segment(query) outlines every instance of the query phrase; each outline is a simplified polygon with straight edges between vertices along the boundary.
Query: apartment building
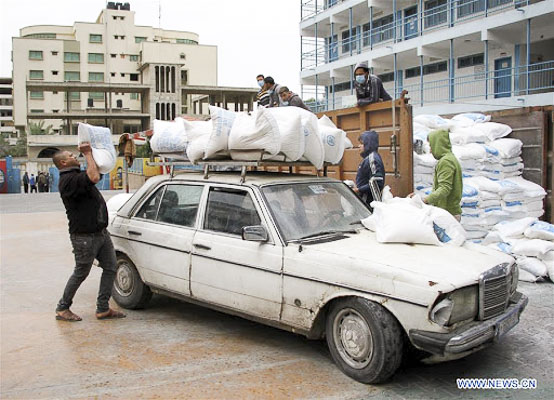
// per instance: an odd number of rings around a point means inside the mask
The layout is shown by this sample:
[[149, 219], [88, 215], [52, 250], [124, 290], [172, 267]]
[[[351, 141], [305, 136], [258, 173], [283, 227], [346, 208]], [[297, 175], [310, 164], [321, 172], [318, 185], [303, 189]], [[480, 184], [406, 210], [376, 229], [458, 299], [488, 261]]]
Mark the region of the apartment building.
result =
[[301, 79], [303, 99], [310, 99], [317, 110], [344, 108], [356, 103], [353, 85], [354, 66], [361, 61], [368, 61], [372, 73], [379, 76], [388, 92], [397, 98], [406, 89], [415, 113], [448, 113], [462, 111], [490, 110], [523, 106], [550, 105], [554, 103], [554, 0], [300, 0], [302, 10], [300, 26], [301, 38]]
[[29, 121], [47, 121], [42, 125], [51, 129], [43, 135], [28, 135], [30, 158], [48, 157], [55, 150], [75, 145], [77, 138], [66, 136], [76, 134], [77, 122], [82, 121], [111, 127], [114, 134], [147, 130], [153, 118], [170, 120], [179, 115], [188, 113], [195, 99], [190, 95], [183, 95], [182, 88], [189, 85], [217, 86], [217, 46], [199, 44], [198, 33], [160, 29], [148, 26], [135, 25], [135, 14], [128, 3], [108, 3], [94, 22], [76, 22], [71, 26], [38, 25], [21, 28], [19, 37], [12, 38], [13, 84], [13, 116], [16, 129], [26, 129]]
[[18, 137], [18, 133], [14, 126], [13, 111], [13, 86], [11, 77], [0, 77], [0, 135], [7, 139], [9, 144], [12, 145], [16, 143]]

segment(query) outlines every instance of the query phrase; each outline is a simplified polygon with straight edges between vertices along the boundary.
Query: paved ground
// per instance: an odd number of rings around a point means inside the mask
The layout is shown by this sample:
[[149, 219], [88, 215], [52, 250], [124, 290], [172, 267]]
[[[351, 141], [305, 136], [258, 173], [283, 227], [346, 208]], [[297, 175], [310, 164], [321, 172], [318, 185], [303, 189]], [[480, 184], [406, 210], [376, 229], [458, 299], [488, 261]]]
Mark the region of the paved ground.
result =
[[[73, 266], [73, 261], [62, 204], [56, 192], [33, 195], [0, 195], [1, 255], [0, 397], [4, 399], [35, 398], [188, 398], [251, 399], [274, 398], [346, 399], [438, 399], [460, 396], [464, 398], [554, 398], [554, 284], [520, 284], [520, 289], [530, 297], [530, 303], [519, 326], [497, 345], [462, 360], [434, 366], [416, 364], [403, 367], [389, 383], [377, 386], [362, 385], [346, 377], [335, 367], [323, 342], [307, 340], [303, 337], [170, 299], [155, 296], [148, 310], [129, 311], [126, 319], [118, 321], [97, 321], [94, 317], [94, 305], [101, 270], [95, 268], [76, 296], [74, 310], [84, 318], [83, 322], [72, 324], [55, 322], [53, 310]], [[456, 388], [457, 377], [534, 378], [538, 379], [538, 389], [531, 391], [461, 391]]]

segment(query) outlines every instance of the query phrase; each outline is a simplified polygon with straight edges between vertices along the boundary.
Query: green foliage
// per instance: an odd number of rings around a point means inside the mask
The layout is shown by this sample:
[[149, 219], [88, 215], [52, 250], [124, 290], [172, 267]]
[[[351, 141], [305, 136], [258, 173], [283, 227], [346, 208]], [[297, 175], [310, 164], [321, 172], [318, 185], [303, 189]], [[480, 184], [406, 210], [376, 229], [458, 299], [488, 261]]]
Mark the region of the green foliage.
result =
[[137, 146], [136, 153], [136, 157], [139, 158], [149, 158], [152, 154], [152, 149], [151, 149], [149, 141], [147, 141], [145, 145], [139, 146]]
[[23, 157], [27, 155], [27, 138], [26, 133], [22, 132], [15, 145], [11, 146], [9, 144], [9, 139], [4, 136], [0, 136], [0, 157], [12, 156], [13, 157]]
[[45, 122], [46, 121], [42, 120], [38, 122], [36, 122], [30, 121], [28, 127], [28, 131], [30, 135], [51, 135], [56, 133], [52, 130], [53, 125], [47, 125], [45, 128]]

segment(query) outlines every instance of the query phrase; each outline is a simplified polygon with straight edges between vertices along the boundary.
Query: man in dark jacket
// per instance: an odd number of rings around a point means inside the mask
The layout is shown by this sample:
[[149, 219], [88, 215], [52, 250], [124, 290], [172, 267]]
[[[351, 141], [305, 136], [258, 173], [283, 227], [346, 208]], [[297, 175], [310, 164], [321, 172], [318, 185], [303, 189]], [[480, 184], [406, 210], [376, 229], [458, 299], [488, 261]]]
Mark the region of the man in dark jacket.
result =
[[60, 171], [59, 192], [65, 207], [69, 223], [69, 232], [75, 258], [75, 268], [67, 283], [63, 294], [56, 308], [56, 319], [70, 322], [81, 321], [81, 318], [70, 310], [76, 291], [89, 274], [94, 260], [97, 259], [103, 271], [101, 279], [96, 308], [96, 319], [124, 318], [124, 314], [110, 308], [108, 302], [111, 294], [117, 266], [116, 255], [110, 236], [107, 230], [108, 220], [108, 214], [106, 204], [101, 194], [95, 185], [102, 178], [92, 155], [91, 145], [83, 142], [79, 147], [79, 151], [84, 154], [87, 164], [87, 171], [81, 171], [79, 162], [70, 151], [57, 151], [53, 157], [53, 162]]
[[269, 102], [268, 107], [276, 107], [283, 106], [282, 101], [279, 96], [279, 92], [281, 88], [280, 84], [275, 83], [274, 79], [270, 76], [264, 78], [265, 83], [264, 87], [269, 95]]
[[311, 112], [312, 110], [307, 106], [305, 104], [300, 97], [296, 94], [290, 91], [287, 86], [282, 86], [279, 92], [280, 97], [282, 101], [283, 106], [293, 106], [301, 108]]
[[359, 142], [361, 143], [362, 151], [360, 155], [363, 159], [358, 168], [356, 179], [356, 189], [354, 189], [361, 197], [368, 206], [373, 200], [373, 196], [370, 189], [369, 182], [372, 177], [375, 177], [380, 191], [383, 190], [385, 182], [385, 171], [383, 161], [378, 153], [379, 139], [378, 135], [374, 130], [364, 132], [359, 138]]
[[368, 62], [361, 62], [356, 65], [354, 73], [355, 75], [355, 80], [354, 85], [356, 90], [357, 102], [358, 106], [362, 106], [382, 101], [392, 100], [391, 96], [386, 91], [383, 86], [381, 79], [378, 77], [369, 73]]
[[29, 188], [29, 177], [27, 172], [25, 172], [23, 178], [24, 193], [26, 193], [27, 195]]

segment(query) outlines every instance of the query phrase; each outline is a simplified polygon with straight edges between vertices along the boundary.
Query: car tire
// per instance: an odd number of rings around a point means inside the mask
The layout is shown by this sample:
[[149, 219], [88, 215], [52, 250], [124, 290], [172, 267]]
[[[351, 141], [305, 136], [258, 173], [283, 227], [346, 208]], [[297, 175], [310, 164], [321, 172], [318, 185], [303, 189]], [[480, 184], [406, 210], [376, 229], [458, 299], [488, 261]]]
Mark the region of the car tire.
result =
[[113, 299], [122, 307], [128, 309], [137, 309], [144, 308], [151, 298], [152, 297], [152, 293], [150, 289], [142, 280], [135, 266], [129, 258], [123, 255], [117, 255], [117, 264], [116, 275], [114, 281], [112, 295]]
[[390, 312], [380, 305], [362, 298], [351, 297], [332, 304], [326, 320], [326, 339], [333, 360], [346, 375], [362, 383], [382, 383], [392, 376], [401, 364], [404, 342], [400, 325]]

